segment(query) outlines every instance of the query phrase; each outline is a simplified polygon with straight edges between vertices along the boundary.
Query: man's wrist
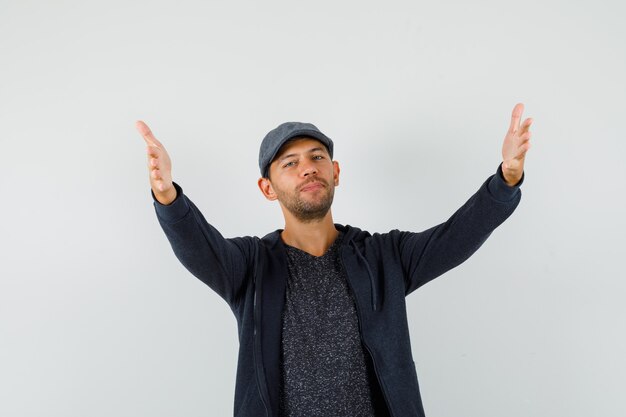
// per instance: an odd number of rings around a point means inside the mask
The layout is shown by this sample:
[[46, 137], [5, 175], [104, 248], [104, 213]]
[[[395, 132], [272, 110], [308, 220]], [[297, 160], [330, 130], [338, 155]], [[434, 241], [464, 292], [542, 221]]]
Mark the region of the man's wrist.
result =
[[507, 170], [503, 169], [501, 170], [503, 179], [506, 184], [511, 187], [517, 186], [521, 179], [523, 175], [523, 171], [520, 173], [512, 173]]
[[512, 187], [516, 186], [519, 182], [521, 178], [521, 176], [517, 178], [511, 179], [504, 174], [503, 173], [505, 182], [508, 186]]
[[165, 192], [157, 192], [153, 190], [153, 193], [155, 198], [160, 204], [165, 205], [169, 205], [175, 200], [177, 196], [177, 192], [174, 186], [173, 186]]

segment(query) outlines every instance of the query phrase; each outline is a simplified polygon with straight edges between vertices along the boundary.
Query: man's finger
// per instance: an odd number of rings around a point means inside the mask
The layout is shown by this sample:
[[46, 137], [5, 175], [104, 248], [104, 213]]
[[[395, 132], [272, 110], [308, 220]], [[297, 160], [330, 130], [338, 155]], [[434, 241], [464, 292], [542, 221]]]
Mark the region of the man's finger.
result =
[[160, 157], [161, 150], [162, 149], [155, 145], [147, 145], [146, 149], [149, 156], [157, 158]]
[[136, 127], [139, 132], [142, 136], [148, 145], [156, 146], [162, 149], [162, 144], [156, 139], [150, 129], [143, 121], [140, 120], [136, 122]]
[[151, 170], [150, 174], [153, 179], [159, 181], [157, 180], [162, 180], [161, 174], [160, 170], [156, 169], [152, 170]]
[[520, 103], [516, 104], [512, 112], [512, 114], [511, 123], [509, 128], [509, 132], [513, 133], [519, 130], [519, 125], [522, 113], [523, 113], [524, 107], [523, 103]]
[[532, 118], [528, 118], [522, 123], [521, 128], [521, 129], [519, 132], [520, 136], [521, 135], [525, 133], [528, 132], [529, 129], [533, 121], [533, 119]]

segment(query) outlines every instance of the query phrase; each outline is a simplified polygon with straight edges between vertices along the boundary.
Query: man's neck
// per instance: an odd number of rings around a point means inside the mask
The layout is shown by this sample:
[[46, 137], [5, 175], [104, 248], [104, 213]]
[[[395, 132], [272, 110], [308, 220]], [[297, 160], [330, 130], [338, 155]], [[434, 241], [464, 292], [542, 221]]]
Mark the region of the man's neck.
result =
[[286, 244], [295, 247], [308, 253], [314, 256], [322, 256], [335, 240], [339, 233], [334, 225], [330, 209], [326, 216], [318, 221], [303, 223], [294, 218], [286, 219], [285, 227], [281, 234], [282, 241]]

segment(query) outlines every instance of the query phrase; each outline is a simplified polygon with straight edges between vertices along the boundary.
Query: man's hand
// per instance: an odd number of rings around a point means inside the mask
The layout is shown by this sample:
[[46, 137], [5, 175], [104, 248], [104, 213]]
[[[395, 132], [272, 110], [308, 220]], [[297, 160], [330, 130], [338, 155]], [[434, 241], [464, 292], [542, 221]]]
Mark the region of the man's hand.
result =
[[507, 184], [514, 187], [521, 179], [524, 168], [524, 162], [526, 153], [531, 146], [530, 141], [531, 133], [529, 129], [533, 121], [531, 118], [526, 118], [520, 127], [520, 122], [524, 107], [523, 103], [517, 103], [513, 109], [511, 123], [508, 131], [505, 137], [502, 149], [502, 155], [503, 159], [502, 168], [503, 175]]
[[163, 145], [156, 139], [147, 125], [142, 121], [137, 121], [135, 126], [146, 142], [147, 146], [146, 150], [148, 159], [149, 176], [152, 190], [156, 198], [161, 204], [168, 205], [175, 200], [177, 193], [173, 185], [171, 174], [171, 160]]

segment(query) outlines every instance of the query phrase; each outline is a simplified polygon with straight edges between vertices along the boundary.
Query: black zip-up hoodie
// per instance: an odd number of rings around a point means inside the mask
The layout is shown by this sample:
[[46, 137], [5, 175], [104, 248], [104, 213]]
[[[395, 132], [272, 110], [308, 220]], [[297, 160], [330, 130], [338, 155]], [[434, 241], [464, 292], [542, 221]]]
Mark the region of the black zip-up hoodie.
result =
[[[356, 304], [361, 337], [365, 350], [373, 364], [376, 379], [389, 413], [393, 417], [423, 417], [424, 413], [410, 344], [405, 302], [406, 296], [426, 283], [467, 260], [486, 240], [495, 229], [510, 216], [520, 202], [524, 174], [516, 186], [509, 186], [504, 181], [500, 164], [496, 172], [485, 181], [474, 195], [445, 222], [421, 232], [393, 230], [387, 233], [370, 233], [349, 225], [334, 224], [336, 228], [344, 232], [340, 254]], [[234, 417], [278, 417], [280, 372], [281, 315], [284, 303], [285, 285], [288, 274], [285, 248], [280, 236], [281, 228], [261, 238], [248, 236], [225, 238], [207, 222], [201, 212], [185, 194], [179, 184], [174, 183], [177, 193], [176, 199], [169, 205], [161, 205], [151, 191], [158, 220], [178, 259], [191, 273], [205, 283], [226, 301], [235, 315], [238, 324], [239, 348], [234, 404]]]

